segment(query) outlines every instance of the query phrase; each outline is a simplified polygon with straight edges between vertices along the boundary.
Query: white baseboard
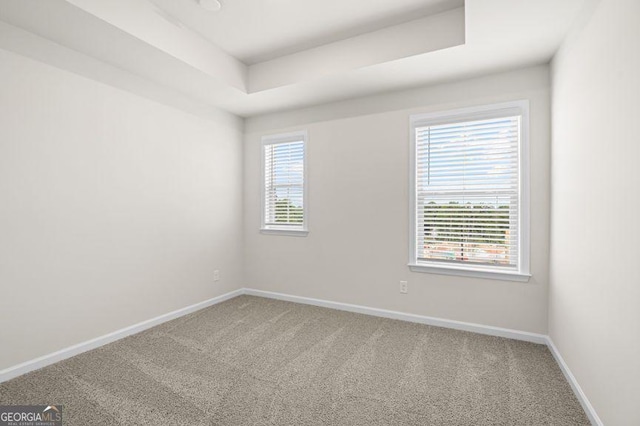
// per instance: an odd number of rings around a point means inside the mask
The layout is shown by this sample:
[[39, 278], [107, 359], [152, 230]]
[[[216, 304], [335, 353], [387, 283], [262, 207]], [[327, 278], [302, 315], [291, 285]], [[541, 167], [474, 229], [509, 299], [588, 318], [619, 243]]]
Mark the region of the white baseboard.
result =
[[245, 290], [239, 289], [207, 300], [202, 302], [185, 307], [116, 331], [66, 348], [55, 352], [8, 368], [0, 371], [0, 383], [30, 372], [47, 366], [82, 353], [99, 347], [123, 338], [140, 332], [160, 324], [227, 300], [243, 294]]
[[387, 310], [363, 306], [310, 298], [266, 291], [244, 288], [244, 294], [293, 302], [329, 308], [375, 316], [423, 324], [471, 332], [488, 335], [508, 338], [542, 344], [546, 344], [547, 340], [547, 336], [539, 334], [471, 323], [457, 321]]
[[602, 422], [552, 341], [549, 336], [545, 335], [490, 326], [418, 315], [343, 303], [273, 292], [244, 288], [244, 294], [305, 304], [376, 316], [442, 327], [519, 340], [547, 345], [557, 362], [592, 424], [596, 426], [603, 426]]
[[547, 346], [554, 357], [565, 377], [570, 384], [578, 400], [582, 406], [590, 421], [595, 426], [603, 426], [603, 422], [602, 422], [585, 394], [555, 345], [551, 338], [547, 335]]
[[222, 295], [157, 317], [108, 334], [17, 365], [0, 371], [0, 383], [107, 344], [171, 320], [244, 294], [323, 307], [363, 314], [411, 322], [525, 341], [547, 345], [577, 397], [589, 419], [594, 426], [603, 426], [602, 422], [567, 365], [550, 337], [545, 335], [515, 330], [425, 316], [363, 306], [253, 289], [243, 288]]

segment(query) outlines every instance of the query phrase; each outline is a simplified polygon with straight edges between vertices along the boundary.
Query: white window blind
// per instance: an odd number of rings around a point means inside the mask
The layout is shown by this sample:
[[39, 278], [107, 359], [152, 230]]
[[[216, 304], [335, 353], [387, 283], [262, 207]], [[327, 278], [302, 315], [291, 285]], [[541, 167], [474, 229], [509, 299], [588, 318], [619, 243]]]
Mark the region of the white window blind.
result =
[[305, 199], [306, 188], [305, 175], [305, 143], [306, 135], [302, 133], [273, 136], [263, 140], [264, 181], [263, 195], [263, 229], [269, 230], [300, 231], [306, 230]]
[[415, 264], [486, 271], [528, 273], [522, 259], [529, 254], [524, 252], [522, 197], [523, 181], [521, 150], [522, 134], [522, 110], [518, 108], [502, 108], [475, 114], [440, 116], [435, 119], [414, 122], [414, 211], [413, 260]]

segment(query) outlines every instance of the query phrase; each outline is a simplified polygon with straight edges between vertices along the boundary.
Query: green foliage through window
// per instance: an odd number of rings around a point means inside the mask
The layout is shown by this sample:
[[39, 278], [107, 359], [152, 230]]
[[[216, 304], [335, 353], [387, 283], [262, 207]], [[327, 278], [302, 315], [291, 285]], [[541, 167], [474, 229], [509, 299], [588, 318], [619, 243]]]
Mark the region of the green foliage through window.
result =
[[275, 202], [275, 223], [303, 223], [303, 208], [299, 206], [294, 205], [289, 199], [277, 199]]
[[496, 206], [487, 204], [461, 204], [453, 201], [448, 204], [438, 204], [430, 201], [424, 208], [424, 233], [426, 240], [437, 242], [452, 242], [461, 243], [468, 242], [476, 244], [480, 243], [495, 244], [507, 244], [510, 226], [509, 213], [509, 205]]

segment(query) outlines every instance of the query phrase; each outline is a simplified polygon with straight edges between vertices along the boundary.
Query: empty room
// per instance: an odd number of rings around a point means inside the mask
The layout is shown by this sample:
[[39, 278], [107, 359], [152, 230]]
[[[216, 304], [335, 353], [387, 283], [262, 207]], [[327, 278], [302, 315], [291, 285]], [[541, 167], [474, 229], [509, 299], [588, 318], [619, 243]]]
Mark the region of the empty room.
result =
[[187, 425], [344, 426], [573, 425], [640, 426], [640, 0], [0, 0], [0, 426]]

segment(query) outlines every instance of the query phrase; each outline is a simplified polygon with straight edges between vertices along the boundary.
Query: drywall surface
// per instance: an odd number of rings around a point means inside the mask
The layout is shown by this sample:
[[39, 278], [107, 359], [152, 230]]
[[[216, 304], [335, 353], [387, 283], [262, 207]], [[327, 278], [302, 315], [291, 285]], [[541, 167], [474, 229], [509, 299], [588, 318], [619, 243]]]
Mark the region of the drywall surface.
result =
[[[245, 277], [247, 287], [442, 318], [547, 334], [548, 243], [550, 104], [549, 71], [546, 65], [460, 82], [358, 99], [285, 113], [251, 118], [245, 121]], [[407, 264], [409, 260], [409, 118], [411, 114], [451, 109], [528, 98], [531, 109], [531, 267], [533, 276], [529, 283], [513, 282], [409, 272]], [[260, 234], [260, 148], [262, 135], [301, 129], [308, 130], [308, 190], [309, 234], [306, 238]], [[408, 280], [409, 294], [399, 294], [399, 280]]]
[[601, 0], [590, 19], [577, 35], [570, 38], [553, 61], [552, 215], [549, 331], [551, 337], [603, 423], [607, 425], [640, 425], [640, 284], [640, 256], [640, 189], [640, 139], [640, 25], [640, 3], [636, 0]]
[[[242, 121], [222, 113], [213, 120], [203, 119], [0, 49], [0, 277], [0, 370], [17, 364], [242, 287]], [[213, 270], [220, 269], [221, 281], [213, 282]]]

